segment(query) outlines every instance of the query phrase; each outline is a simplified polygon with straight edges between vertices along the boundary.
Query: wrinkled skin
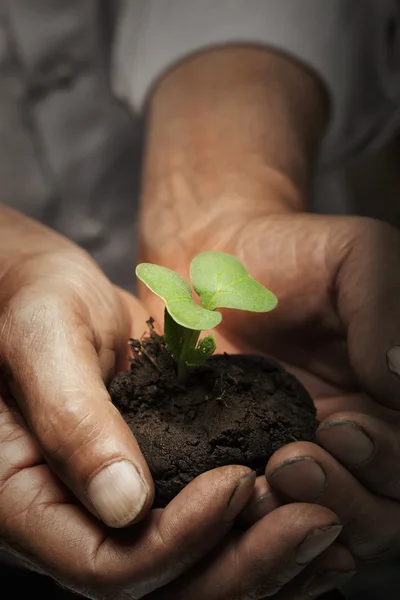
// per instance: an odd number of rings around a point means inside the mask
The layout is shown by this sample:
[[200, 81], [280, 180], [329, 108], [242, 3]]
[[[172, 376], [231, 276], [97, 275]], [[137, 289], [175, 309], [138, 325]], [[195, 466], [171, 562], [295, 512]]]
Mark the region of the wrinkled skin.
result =
[[[281, 449], [271, 460], [266, 471], [267, 481], [259, 479], [254, 494], [254, 511], [247, 510], [244, 517], [252, 522], [281, 503], [299, 501], [314, 502], [335, 510], [345, 527], [340, 539], [357, 560], [374, 561], [398, 555], [400, 535], [400, 471], [399, 466], [400, 430], [400, 369], [398, 349], [400, 342], [400, 234], [388, 225], [364, 218], [324, 216], [296, 213], [279, 201], [275, 189], [271, 189], [268, 211], [250, 201], [232, 200], [232, 211], [229, 197], [213, 201], [200, 193], [188, 196], [184, 203], [178, 194], [181, 189], [188, 194], [189, 187], [175, 185], [176, 198], [164, 203], [169, 215], [168, 227], [162, 211], [153, 210], [149, 201], [142, 214], [142, 258], [177, 270], [187, 277], [190, 259], [200, 251], [214, 249], [236, 255], [246, 265], [252, 276], [277, 294], [280, 306], [272, 313], [263, 315], [225, 311], [223, 322], [217, 333], [219, 350], [234, 352], [259, 352], [275, 357], [299, 378], [312, 394], [321, 422], [318, 432], [318, 444], [296, 443]], [[141, 297], [152, 307], [152, 312], [160, 318], [160, 304], [143, 288]], [[358, 435], [361, 431], [368, 437], [363, 444]], [[153, 227], [158, 236], [149, 235]], [[179, 207], [179, 214], [174, 214], [174, 206]]]
[[[345, 548], [332, 545], [341, 530], [338, 517], [327, 508], [306, 503], [287, 505], [255, 519], [251, 507], [247, 522], [242, 518], [243, 528], [232, 533], [232, 525], [251, 500], [256, 489], [254, 473], [241, 466], [231, 466], [204, 473], [183, 490], [164, 510], [149, 510], [152, 500], [152, 482], [147, 466], [128, 427], [109, 400], [105, 384], [116, 369], [126, 367], [126, 343], [129, 335], [141, 336], [149, 311], [136, 299], [113, 286], [82, 250], [36, 223], [8, 209], [1, 209], [0, 264], [0, 548], [7, 549], [30, 569], [51, 575], [64, 585], [94, 599], [133, 600], [140, 598], [184, 598], [217, 600], [259, 598], [282, 592], [281, 598], [298, 598], [301, 589], [333, 567], [335, 572], [354, 570], [354, 560]], [[88, 483], [101, 467], [125, 458], [137, 467], [148, 492], [143, 506], [124, 530], [107, 527], [99, 518], [88, 495]], [[289, 584], [299, 576], [299, 583], [292, 590]]]

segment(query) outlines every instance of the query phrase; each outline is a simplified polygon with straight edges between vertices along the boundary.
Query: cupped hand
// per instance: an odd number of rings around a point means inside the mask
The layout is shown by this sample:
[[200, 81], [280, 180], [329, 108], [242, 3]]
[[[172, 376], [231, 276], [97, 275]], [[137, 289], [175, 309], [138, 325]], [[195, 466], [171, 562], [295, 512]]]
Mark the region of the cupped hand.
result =
[[[254, 485], [254, 474], [244, 467], [226, 467], [203, 475], [193, 482], [163, 511], [150, 511], [140, 524], [121, 530], [108, 528], [88, 512], [48, 466], [37, 442], [28, 429], [19, 411], [8, 399], [3, 397], [0, 401], [0, 545], [20, 557], [28, 567], [52, 576], [64, 585], [90, 598], [137, 599], [167, 583], [187, 570], [219, 542], [230, 529], [235, 518], [245, 505]], [[328, 511], [321, 514], [333, 520], [332, 514]]]
[[[51, 575], [64, 585], [90, 598], [117, 600], [136, 600], [140, 598], [206, 598], [213, 600], [260, 598], [278, 590], [300, 572], [307, 581], [316, 573], [310, 563], [320, 554], [319, 569], [324, 565], [324, 552], [332, 552], [329, 548], [342, 530], [336, 515], [326, 508], [304, 504], [283, 506], [276, 515], [268, 515], [244, 532], [229, 533], [236, 518], [246, 506], [253, 492], [255, 476], [249, 469], [239, 466], [223, 467], [202, 475], [193, 481], [163, 510], [152, 510], [139, 524], [120, 530], [107, 528], [88, 512], [59, 480], [46, 463], [35, 440], [15, 406], [4, 396], [0, 401], [0, 543], [23, 558], [28, 566]], [[333, 562], [339, 565], [352, 565], [352, 559], [346, 553], [333, 551]]]
[[202, 475], [193, 481], [163, 510], [153, 510], [137, 525], [121, 530], [107, 528], [87, 512], [47, 465], [34, 438], [12, 400], [4, 396], [0, 400], [0, 505], [1, 545], [19, 556], [28, 567], [52, 576], [64, 585], [88, 597], [96, 599], [124, 600], [182, 598], [218, 600], [244, 600], [275, 595], [281, 600], [294, 600], [298, 598], [299, 583], [293, 588], [291, 582], [297, 578], [308, 597], [316, 597], [332, 585], [332, 578], [355, 569], [353, 559], [343, 547], [332, 545], [341, 531], [339, 520], [333, 512], [323, 507], [306, 504], [291, 504], [263, 517], [245, 531], [231, 530], [235, 520], [251, 499], [254, 489], [255, 475], [248, 468], [237, 466], [223, 467]]
[[128, 337], [143, 332], [147, 312], [137, 300], [113, 286], [85, 252], [57, 234], [11, 210], [1, 208], [0, 275], [0, 367], [1, 379], [16, 403], [48, 464], [87, 509], [109, 526], [122, 527], [140, 518], [152, 505], [153, 483], [145, 461], [132, 434], [119, 413], [110, 401], [106, 386], [107, 381], [126, 359]]
[[[280, 301], [273, 313], [257, 314], [235, 311], [222, 311], [225, 317], [218, 329], [219, 349], [234, 352], [258, 352], [272, 356], [283, 363], [303, 381], [315, 400], [320, 419], [341, 409], [371, 413], [386, 420], [396, 420], [400, 409], [400, 341], [395, 325], [400, 320], [400, 304], [398, 300], [400, 285], [400, 234], [388, 225], [370, 219], [313, 215], [282, 210], [279, 214], [264, 213], [262, 209], [235, 207], [234, 201], [230, 212], [228, 202], [205, 214], [189, 200], [185, 213], [171, 216], [172, 223], [178, 220], [184, 224], [179, 232], [166, 224], [163, 215], [156, 220], [154, 212], [144, 213], [142, 259], [167, 266], [188, 277], [190, 260], [199, 252], [212, 249], [235, 255], [248, 268], [251, 275], [275, 293]], [[160, 302], [147, 289], [141, 288], [141, 294], [154, 314], [161, 318]], [[150, 235], [150, 221], [157, 228], [158, 236]]]
[[[266, 506], [254, 505], [258, 519], [270, 509], [270, 503], [289, 500], [318, 502], [336, 511], [345, 524], [343, 538], [357, 558], [373, 561], [399, 552], [400, 494], [400, 473], [397, 467], [400, 448], [400, 335], [398, 329], [400, 318], [400, 233], [389, 226], [369, 219], [312, 215], [283, 209], [272, 215], [252, 208], [229, 212], [228, 206], [203, 214], [194, 202], [190, 208], [191, 222], [186, 214], [178, 216], [189, 225], [183, 234], [173, 236], [161, 225], [157, 238], [144, 237], [144, 257], [177, 270], [187, 276], [190, 260], [198, 252], [210, 249], [224, 251], [237, 256], [248, 268], [252, 276], [277, 294], [280, 306], [273, 312], [263, 316], [226, 310], [219, 331], [218, 348], [230, 352], [256, 352], [275, 357], [300, 379], [310, 392], [315, 402], [321, 424], [318, 433], [319, 446], [295, 444], [281, 450], [270, 462], [267, 472], [270, 487], [262, 499]], [[288, 465], [286, 471], [277, 469], [280, 464]], [[279, 498], [274, 496], [273, 488], [280, 493]], [[165, 251], [159, 252], [161, 239]], [[144, 290], [146, 300], [154, 302]]]
[[[109, 400], [105, 384], [115, 370], [124, 365], [129, 335], [142, 335], [148, 314], [139, 301], [113, 286], [85, 253], [60, 236], [8, 209], [1, 209], [0, 264], [0, 355], [1, 359], [0, 418], [0, 547], [9, 550], [31, 568], [51, 575], [66, 585], [92, 597], [138, 598], [170, 581], [193, 564], [222, 538], [246, 503], [254, 485], [254, 475], [242, 467], [230, 467], [204, 475], [185, 490], [166, 510], [147, 513], [152, 503], [153, 486], [145, 461], [127, 425]], [[144, 518], [140, 527], [119, 532], [112, 528], [124, 527]]]
[[[86, 254], [56, 234], [10, 210], [1, 210], [0, 254], [0, 339], [1, 371], [0, 406], [0, 547], [16, 555], [29, 568], [48, 574], [69, 587], [91, 598], [138, 599], [166, 586], [165, 593], [202, 598], [206, 586], [211, 600], [229, 597], [241, 599], [278, 589], [302, 571], [309, 578], [314, 572], [308, 563], [329, 548], [341, 530], [337, 516], [328, 509], [306, 505], [284, 507], [275, 519], [269, 515], [244, 532], [228, 537], [234, 521], [252, 497], [256, 475], [242, 465], [217, 469], [197, 478], [163, 510], [148, 511], [152, 501], [152, 480], [133, 436], [107, 395], [106, 382], [125, 361], [127, 337], [141, 335], [148, 314], [139, 301], [111, 285]], [[349, 556], [339, 555], [338, 562], [349, 561]], [[265, 536], [271, 528], [272, 537]]]
[[[267, 469], [268, 481], [284, 500], [316, 502], [335, 510], [344, 525], [342, 539], [357, 559], [364, 561], [376, 561], [400, 555], [400, 473], [398, 467], [400, 447], [400, 419], [399, 341], [397, 325], [400, 321], [400, 233], [387, 225], [365, 219], [303, 215], [280, 215], [270, 219], [269, 229], [260, 220], [242, 232], [236, 251], [254, 275], [277, 293], [281, 303], [277, 313], [254, 320], [259, 326], [258, 341], [251, 324], [252, 319], [241, 315], [237, 322], [230, 314], [226, 326], [231, 341], [245, 338], [250, 347], [274, 355], [302, 380], [313, 396], [321, 423], [317, 435], [319, 446], [299, 443], [282, 449], [271, 459]], [[263, 253], [264, 267], [261, 266], [261, 242], [264, 238], [267, 247], [274, 246], [273, 253]], [[254, 261], [258, 250], [260, 261]]]

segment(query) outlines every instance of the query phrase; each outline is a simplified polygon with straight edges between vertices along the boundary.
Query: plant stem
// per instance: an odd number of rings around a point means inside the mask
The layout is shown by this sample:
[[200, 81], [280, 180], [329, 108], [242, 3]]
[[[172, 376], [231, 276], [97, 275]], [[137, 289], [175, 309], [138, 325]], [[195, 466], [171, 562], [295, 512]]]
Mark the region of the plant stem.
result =
[[185, 383], [187, 379], [188, 375], [188, 368], [186, 363], [187, 359], [188, 350], [192, 347], [194, 348], [196, 346], [198, 339], [200, 335], [200, 331], [188, 329], [184, 328], [182, 349], [180, 355], [178, 363], [178, 379], [179, 383]]

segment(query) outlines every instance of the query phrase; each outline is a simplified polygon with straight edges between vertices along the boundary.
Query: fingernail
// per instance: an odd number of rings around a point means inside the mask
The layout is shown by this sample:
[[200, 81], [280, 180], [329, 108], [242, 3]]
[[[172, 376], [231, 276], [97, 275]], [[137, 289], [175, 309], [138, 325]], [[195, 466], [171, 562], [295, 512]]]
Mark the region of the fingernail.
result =
[[323, 424], [318, 430], [317, 435], [319, 443], [334, 456], [344, 464], [353, 465], [361, 464], [367, 461], [373, 456], [375, 448], [373, 442], [363, 430], [355, 423], [351, 421], [332, 421]]
[[396, 345], [387, 351], [386, 357], [386, 361], [387, 365], [389, 371], [399, 376], [400, 376], [400, 346]]
[[256, 478], [256, 473], [252, 471], [248, 473], [240, 480], [227, 505], [224, 516], [224, 521], [230, 522], [234, 520], [239, 514], [246, 504], [253, 490]]
[[324, 472], [318, 463], [312, 457], [301, 457], [290, 460], [279, 465], [267, 474], [267, 480], [282, 493], [289, 498], [310, 502], [317, 500], [323, 492], [326, 486], [326, 477]]
[[340, 572], [331, 571], [314, 577], [304, 586], [303, 591], [309, 599], [318, 598], [322, 594], [333, 590], [342, 586], [355, 575], [356, 571]]
[[342, 530], [342, 525], [334, 524], [314, 531], [307, 536], [299, 546], [297, 549], [295, 559], [299, 565], [303, 565], [309, 562], [318, 556], [331, 545], [338, 536]]
[[140, 476], [133, 464], [125, 460], [122, 460], [111, 464], [107, 466], [94, 476], [90, 482], [87, 489], [88, 496], [96, 511], [103, 522], [111, 527], [124, 527], [133, 521], [139, 514], [147, 498], [147, 487]]

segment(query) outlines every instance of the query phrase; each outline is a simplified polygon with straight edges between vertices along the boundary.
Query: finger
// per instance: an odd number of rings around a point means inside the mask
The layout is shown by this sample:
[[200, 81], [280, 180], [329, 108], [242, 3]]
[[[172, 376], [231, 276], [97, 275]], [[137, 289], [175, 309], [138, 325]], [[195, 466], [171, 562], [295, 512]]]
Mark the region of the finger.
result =
[[367, 415], [352, 413], [346, 413], [333, 416], [321, 424], [317, 432], [318, 443], [350, 470], [369, 489], [377, 494], [391, 498], [395, 500], [400, 500], [400, 432], [398, 426], [389, 424]]
[[189, 484], [164, 510], [153, 511], [137, 526], [121, 531], [108, 530], [73, 501], [72, 494], [61, 485], [42, 460], [36, 444], [29, 433], [13, 416], [0, 399], [1, 416], [0, 435], [0, 521], [1, 543], [64, 583], [85, 594], [99, 592], [102, 598], [117, 598], [117, 591], [125, 587], [132, 589], [132, 597], [139, 597], [178, 576], [214, 547], [229, 530], [234, 520], [249, 500], [254, 486], [255, 476], [248, 468], [237, 466], [223, 467], [202, 475]]
[[321, 447], [305, 442], [299, 442], [278, 450], [267, 465], [266, 474], [268, 480], [275, 490], [288, 500], [296, 502], [315, 502], [331, 509], [338, 515], [344, 527], [343, 536], [353, 554], [361, 559], [370, 561], [383, 559], [398, 552], [400, 545], [400, 506], [393, 501], [376, 496], [370, 492], [346, 469]]
[[104, 372], [110, 372], [115, 355], [112, 348], [96, 348], [96, 340], [87, 314], [80, 314], [81, 308], [71, 307], [71, 301], [64, 301], [61, 292], [55, 296], [44, 295], [28, 287], [8, 306], [8, 313], [3, 316], [3, 326], [0, 344], [1, 367], [8, 370], [8, 382], [30, 428], [36, 437], [47, 460], [54, 470], [91, 512], [111, 527], [123, 527], [141, 517], [151, 505], [153, 497], [152, 480], [145, 461], [130, 430], [119, 413], [110, 401], [102, 376], [100, 353]]
[[355, 561], [349, 550], [340, 544], [335, 543], [314, 560], [302, 573], [286, 586], [274, 598], [274, 600], [301, 600], [319, 598], [326, 600], [329, 598], [328, 593], [342, 586], [355, 575], [356, 569]]
[[398, 324], [400, 323], [400, 271], [398, 267], [400, 260], [400, 235], [397, 230], [384, 223], [367, 219], [347, 220], [347, 226], [341, 227], [343, 220], [339, 222], [328, 244], [331, 249], [326, 266], [335, 273], [335, 288], [338, 310], [348, 331], [347, 337], [350, 361], [365, 391], [386, 406], [396, 409], [400, 409], [400, 336]]
[[205, 561], [182, 579], [150, 596], [148, 600], [181, 600], [190, 598], [190, 600], [224, 600], [228, 598], [232, 600], [256, 600], [274, 595], [298, 574], [316, 557], [332, 544], [341, 531], [338, 519], [332, 512], [319, 506], [294, 504], [281, 507], [258, 522], [247, 531], [240, 535], [232, 537]]
[[235, 525], [238, 527], [245, 529], [249, 527], [270, 513], [281, 505], [279, 499], [263, 475], [257, 478], [252, 495], [248, 503], [240, 515]]

